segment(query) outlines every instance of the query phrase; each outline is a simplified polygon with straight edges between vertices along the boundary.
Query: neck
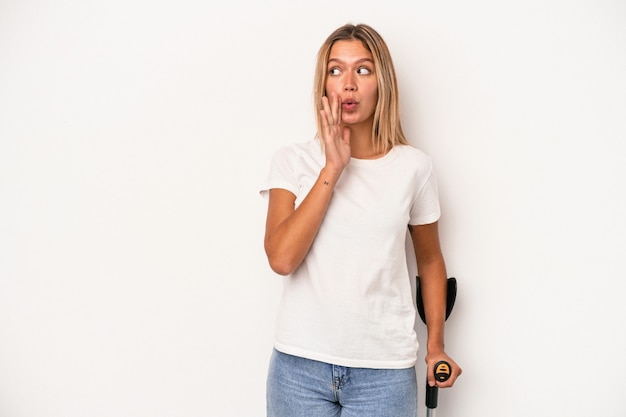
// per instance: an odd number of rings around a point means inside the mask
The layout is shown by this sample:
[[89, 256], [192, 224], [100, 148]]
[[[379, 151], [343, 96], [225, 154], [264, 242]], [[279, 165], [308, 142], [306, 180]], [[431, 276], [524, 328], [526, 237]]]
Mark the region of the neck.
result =
[[383, 156], [383, 153], [373, 145], [372, 138], [372, 127], [371, 123], [364, 123], [366, 124], [350, 125], [350, 135], [351, 157], [358, 159], [375, 159]]

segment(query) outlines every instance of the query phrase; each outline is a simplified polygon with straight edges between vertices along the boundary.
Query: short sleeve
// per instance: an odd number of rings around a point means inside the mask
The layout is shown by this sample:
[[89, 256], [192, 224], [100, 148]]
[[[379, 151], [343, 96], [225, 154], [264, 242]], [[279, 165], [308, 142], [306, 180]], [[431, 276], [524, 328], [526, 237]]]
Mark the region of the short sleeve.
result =
[[420, 225], [433, 223], [439, 219], [441, 213], [438, 192], [438, 187], [436, 178], [430, 158], [427, 158], [427, 164], [422, 171], [423, 174], [418, 182], [417, 191], [411, 207], [409, 224], [414, 225]]
[[296, 195], [298, 194], [298, 180], [293, 165], [293, 159], [290, 155], [290, 149], [286, 147], [279, 150], [272, 156], [269, 171], [261, 186], [260, 194], [263, 198], [267, 198], [270, 190], [274, 188], [281, 188], [289, 191]]

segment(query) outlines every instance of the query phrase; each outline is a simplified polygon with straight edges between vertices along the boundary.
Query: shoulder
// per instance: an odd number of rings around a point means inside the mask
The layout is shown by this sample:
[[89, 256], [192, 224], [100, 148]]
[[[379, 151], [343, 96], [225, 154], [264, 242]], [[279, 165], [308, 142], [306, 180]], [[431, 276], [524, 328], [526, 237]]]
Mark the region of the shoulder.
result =
[[399, 160], [417, 167], [426, 168], [430, 169], [432, 166], [432, 160], [430, 156], [423, 151], [411, 145], [405, 145], [401, 144], [394, 146], [394, 150], [398, 155]]
[[318, 140], [310, 140], [309, 141], [292, 143], [281, 147], [275, 152], [273, 158], [276, 162], [280, 161], [289, 163], [295, 163], [300, 160], [311, 160], [316, 161], [324, 158], [324, 153]]

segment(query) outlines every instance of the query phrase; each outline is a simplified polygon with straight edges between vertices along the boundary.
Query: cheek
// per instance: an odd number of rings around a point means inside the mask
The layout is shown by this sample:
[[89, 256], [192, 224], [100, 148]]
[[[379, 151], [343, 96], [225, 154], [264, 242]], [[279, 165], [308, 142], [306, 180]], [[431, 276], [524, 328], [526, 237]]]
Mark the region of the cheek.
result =
[[378, 101], [378, 91], [376, 86], [375, 85], [372, 89], [368, 90], [367, 95], [368, 101], [371, 102], [374, 107], [375, 107]]
[[331, 93], [329, 92], [338, 92], [337, 82], [334, 82], [329, 79], [325, 83], [325, 93], [327, 96]]
[[371, 98], [377, 101], [378, 97], [378, 87], [377, 83], [372, 83], [372, 84], [370, 87], [370, 93], [369, 93]]

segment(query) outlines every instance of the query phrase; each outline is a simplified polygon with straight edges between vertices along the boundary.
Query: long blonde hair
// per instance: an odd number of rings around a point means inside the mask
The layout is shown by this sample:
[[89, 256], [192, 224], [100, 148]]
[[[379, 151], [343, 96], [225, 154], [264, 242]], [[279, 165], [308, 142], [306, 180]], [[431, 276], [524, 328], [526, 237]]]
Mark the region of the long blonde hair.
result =
[[375, 149], [385, 153], [397, 144], [408, 144], [401, 125], [399, 105], [399, 95], [396, 75], [389, 49], [380, 34], [371, 27], [365, 24], [347, 24], [338, 28], [327, 38], [318, 51], [316, 70], [315, 72], [313, 97], [316, 114], [318, 138], [322, 129], [320, 114], [322, 106], [322, 98], [326, 93], [325, 88], [326, 78], [328, 74], [328, 61], [333, 44], [340, 40], [359, 40], [372, 55], [376, 71], [378, 90], [378, 97], [372, 130], [372, 141]]

